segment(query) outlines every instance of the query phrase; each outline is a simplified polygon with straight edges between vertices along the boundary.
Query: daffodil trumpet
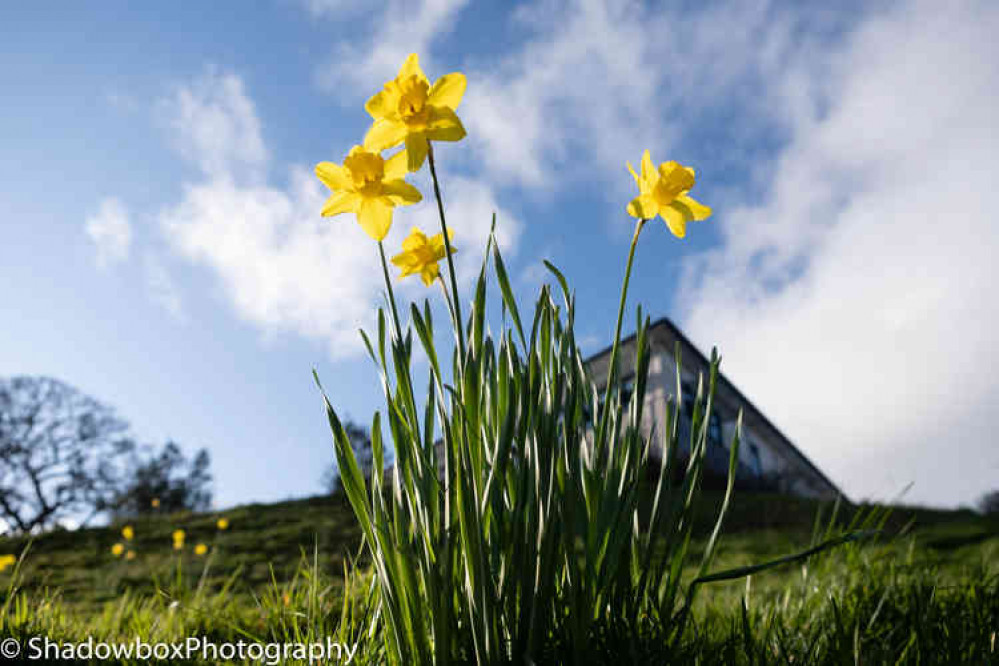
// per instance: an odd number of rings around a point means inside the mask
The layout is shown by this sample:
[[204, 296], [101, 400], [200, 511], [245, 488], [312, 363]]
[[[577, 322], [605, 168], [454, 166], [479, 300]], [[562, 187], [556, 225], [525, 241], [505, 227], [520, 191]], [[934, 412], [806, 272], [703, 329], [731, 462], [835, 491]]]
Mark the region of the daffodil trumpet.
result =
[[422, 196], [418, 190], [403, 179], [406, 174], [406, 155], [400, 152], [386, 160], [378, 152], [371, 152], [360, 146], [353, 146], [341, 165], [321, 161], [315, 168], [316, 175], [332, 192], [320, 214], [325, 217], [351, 212], [355, 213], [358, 223], [371, 238], [380, 242], [386, 237], [391, 226], [394, 207], [409, 205], [422, 201]]
[[441, 77], [432, 85], [420, 67], [417, 53], [408, 56], [395, 79], [386, 83], [381, 90], [370, 98], [364, 107], [374, 120], [363, 141], [367, 150], [378, 151], [404, 144], [409, 172], [418, 170], [429, 154], [431, 141], [459, 141], [467, 134], [455, 112], [463, 97], [466, 86], [466, 78], [461, 72], [454, 72]]
[[649, 220], [658, 216], [662, 218], [672, 233], [679, 238], [685, 238], [687, 222], [704, 220], [711, 215], [712, 209], [689, 196], [689, 190], [695, 185], [695, 172], [693, 168], [684, 166], [674, 161], [662, 162], [657, 169], [654, 165], [648, 150], [643, 153], [641, 164], [641, 173], [636, 173], [631, 164], [627, 165], [639, 188], [640, 194], [628, 204], [627, 211], [632, 217]]
[[355, 213], [358, 223], [367, 234], [378, 243], [383, 272], [393, 315], [394, 334], [401, 337], [401, 327], [387, 266], [383, 242], [391, 227], [394, 207], [408, 205], [422, 201], [422, 196], [417, 189], [403, 179], [407, 172], [407, 154], [402, 150], [386, 160], [377, 151], [373, 152], [361, 146], [354, 146], [344, 160], [342, 166], [327, 162], [318, 163], [315, 170], [316, 175], [332, 192], [321, 213], [325, 217], [351, 212]]
[[[412, 275], [419, 275], [425, 286], [429, 286], [440, 277], [439, 261], [445, 257], [446, 252], [443, 234], [439, 234], [429, 237], [418, 228], [414, 227], [407, 238], [403, 242], [402, 251], [390, 260], [401, 270], [400, 279]], [[451, 252], [455, 251], [452, 247]]]

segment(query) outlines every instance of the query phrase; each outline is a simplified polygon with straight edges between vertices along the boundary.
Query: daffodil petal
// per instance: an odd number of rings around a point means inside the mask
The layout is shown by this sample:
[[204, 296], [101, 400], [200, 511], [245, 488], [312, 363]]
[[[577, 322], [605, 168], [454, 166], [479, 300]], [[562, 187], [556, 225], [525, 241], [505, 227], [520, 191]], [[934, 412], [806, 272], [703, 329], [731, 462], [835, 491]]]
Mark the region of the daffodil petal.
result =
[[403, 240], [402, 247], [405, 252], [414, 252], [417, 248], [422, 247], [427, 243], [427, 238], [423, 232], [418, 228], [414, 227], [407, 238]]
[[407, 267], [401, 271], [398, 277], [400, 279], [407, 277], [416, 273], [420, 271], [420, 266], [417, 264], [412, 264]]
[[437, 263], [433, 263], [425, 266], [421, 272], [421, 277], [425, 286], [431, 286], [439, 274], [439, 267]]
[[639, 219], [650, 219], [660, 212], [658, 205], [653, 197], [644, 194], [637, 197], [630, 202], [627, 208], [628, 214]]
[[343, 213], [355, 211], [361, 199], [360, 195], [352, 191], [342, 190], [333, 193], [327, 200], [321, 212], [322, 217], [334, 216]]
[[656, 170], [653, 162], [651, 158], [650, 152], [647, 148], [643, 153], [641, 165], [641, 180], [646, 183], [648, 183], [656, 178]]
[[461, 72], [455, 72], [446, 75], [440, 78], [435, 82], [428, 95], [427, 103], [434, 106], [439, 106], [448, 107], [453, 110], [457, 108], [462, 100], [467, 84], [466, 77]]
[[364, 137], [364, 149], [369, 151], [376, 152], [390, 148], [403, 142], [406, 138], [408, 130], [404, 123], [383, 118], [379, 118], [374, 121]]
[[408, 205], [422, 201], [422, 196], [417, 188], [403, 180], [399, 180], [383, 181], [382, 191], [384, 195], [389, 197], [395, 205]]
[[392, 206], [386, 199], [373, 197], [363, 199], [356, 210], [358, 222], [365, 232], [376, 241], [380, 241], [384, 239], [390, 229], [392, 220]]
[[[439, 233], [430, 238], [429, 243], [435, 254], [436, 255], [442, 258], [445, 256], [445, 247], [443, 233]], [[453, 242], [454, 236], [453, 229], [448, 229], [448, 240]], [[451, 247], [451, 254], [454, 254], [457, 250], [453, 247]]]
[[412, 53], [407, 58], [400, 69], [398, 76], [398, 79], [404, 79], [413, 76], [427, 80], [425, 75], [420, 67], [417, 53]]
[[365, 104], [365, 110], [374, 118], [380, 118], [389, 115], [393, 110], [386, 107], [386, 94], [384, 89], [371, 97]]
[[402, 270], [402, 276], [410, 274], [419, 269], [421, 263], [419, 259], [418, 252], [410, 249], [402, 252], [392, 257], [391, 262]]
[[342, 166], [329, 162], [320, 162], [315, 168], [315, 174], [324, 184], [332, 190], [342, 190], [352, 188], [352, 181]]
[[407, 135], [405, 139], [407, 162], [407, 167], [410, 172], [415, 172], [421, 167], [426, 158], [428, 151], [428, 144], [426, 136], [422, 133]]
[[384, 162], [383, 180], [395, 180], [403, 178], [408, 172], [408, 162], [406, 153], [405, 149], [394, 154]]
[[635, 180], [637, 184], [641, 191], [643, 183], [639, 176], [635, 171], [632, 165], [627, 161], [627, 167], [629, 171]]
[[685, 238], [686, 223], [687, 219], [684, 213], [671, 205], [662, 207], [659, 212], [672, 233], [679, 238]]
[[679, 195], [673, 203], [686, 207], [689, 211], [689, 219], [700, 221], [708, 218], [712, 213], [711, 207], [705, 205], [686, 195]]
[[458, 141], [466, 136], [466, 132], [460, 120], [454, 110], [445, 106], [436, 106], [431, 108], [430, 118], [426, 135], [428, 139], [439, 141]]
[[392, 258], [391, 262], [402, 270], [400, 277], [404, 277], [411, 274], [419, 269], [419, 261], [410, 253], [402, 253]]

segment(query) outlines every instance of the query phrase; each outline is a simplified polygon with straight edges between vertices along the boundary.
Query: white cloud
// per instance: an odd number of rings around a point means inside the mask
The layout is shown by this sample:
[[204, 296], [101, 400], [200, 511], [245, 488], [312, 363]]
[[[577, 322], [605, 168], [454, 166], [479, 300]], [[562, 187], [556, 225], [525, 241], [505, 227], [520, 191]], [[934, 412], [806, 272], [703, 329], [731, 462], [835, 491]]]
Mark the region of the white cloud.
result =
[[[368, 96], [377, 92], [384, 81], [393, 78], [408, 55], [414, 52], [420, 54], [422, 66], [426, 69], [431, 65], [430, 47], [436, 39], [449, 32], [459, 11], [467, 4], [469, 0], [388, 0], [367, 16], [369, 28], [358, 32], [367, 36], [358, 42], [341, 44], [330, 58], [316, 73], [320, 85], [328, 89], [340, 90], [344, 84]], [[332, 13], [327, 2], [320, 0], [307, 0], [310, 10], [318, 14]]]
[[124, 204], [118, 199], [114, 197], [109, 197], [102, 200], [96, 213], [88, 217], [85, 222], [85, 230], [87, 235], [96, 246], [97, 254], [96, 260], [99, 268], [104, 269], [121, 262], [128, 258], [132, 237], [132, 230], [128, 212]]
[[[999, 315], [993, 292], [999, 273], [993, 261], [999, 247], [999, 230], [988, 211], [999, 170], [995, 142], [999, 96], [999, 52], [992, 37], [999, 28], [999, 10], [990, 3], [955, 3], [942, 13], [935, 4], [916, 2], [870, 18], [840, 48], [819, 51], [771, 84], [782, 102], [791, 139], [767, 175], [770, 185], [763, 203], [720, 208], [715, 219], [725, 238], [721, 249], [688, 262], [684, 320], [695, 339], [720, 344], [728, 374], [851, 495], [887, 497], [914, 480], [911, 500], [936, 503], [971, 502], [999, 478], [999, 454], [993, 434], [999, 426], [999, 380], [988, 369], [999, 365]], [[824, 71], [826, 76], [802, 86], [807, 71]]]
[[[326, 342], [334, 358], [354, 355], [362, 350], [356, 329], [370, 324], [383, 287], [376, 245], [364, 234], [351, 214], [323, 220], [318, 214], [329, 191], [303, 166], [289, 168], [287, 186], [281, 187], [262, 182], [240, 183], [230, 174], [232, 145], [260, 145], [255, 154], [266, 154], [254, 106], [237, 76], [226, 75], [225, 95], [197, 86], [180, 89], [164, 106], [178, 110], [188, 122], [170, 122], [178, 147], [197, 146], [197, 164], [222, 165], [204, 169], [205, 179], [187, 184], [181, 201], [162, 210], [158, 218], [170, 246], [183, 258], [211, 269], [239, 316], [268, 333], [291, 333]], [[443, 182], [448, 215], [460, 247], [459, 274], [470, 274], [470, 261], [477, 263], [488, 232], [492, 211], [496, 209], [502, 221], [497, 230], [502, 244], [510, 248], [520, 227], [515, 219], [497, 206], [492, 192], [479, 182], [456, 176]], [[385, 242], [386, 248], [397, 248], [414, 222], [429, 232], [437, 227], [436, 207], [431, 199], [417, 206], [397, 209], [393, 228]], [[210, 130], [227, 139], [219, 144], [201, 141]], [[219, 111], [208, 114], [188, 113], [184, 109], [202, 109], [208, 106]], [[418, 183], [426, 195], [430, 184]]]
[[209, 178], [235, 177], [254, 182], [262, 179], [268, 155], [263, 139], [259, 120], [252, 102], [246, 94], [241, 77], [211, 69], [204, 76], [189, 84], [177, 86], [172, 94], [159, 102], [158, 112], [171, 131], [171, 135], [180, 154], [197, 166]]
[[[508, 182], [550, 190], [599, 173], [595, 180], [632, 187], [623, 164], [627, 160], [637, 163], [644, 148], [651, 148], [656, 159], [685, 158], [678, 150], [688, 134], [710, 127], [721, 132], [769, 122], [766, 79], [820, 38], [817, 26], [837, 25], [843, 17], [790, 10], [775, 12], [764, 3], [721, 2], [696, 8], [648, 7], [641, 3], [588, 0], [578, 3], [543, 2], [520, 10], [521, 22], [530, 35], [522, 47], [497, 63], [491, 60], [470, 66], [468, 91], [462, 113], [469, 136], [490, 176]], [[718, 150], [720, 158], [733, 159], [729, 151]]]
[[220, 282], [226, 296], [241, 317], [268, 332], [291, 332], [327, 341], [334, 357], [358, 352], [357, 327], [369, 322], [371, 306], [376, 297], [380, 273], [374, 246], [357, 225], [345, 216], [333, 220], [321, 219], [317, 213], [325, 199], [319, 182], [303, 169], [295, 169], [288, 191], [265, 186], [242, 188], [223, 178], [189, 186], [182, 202], [162, 212], [160, 221], [172, 245], [184, 258], [210, 267]]
[[311, 15], [318, 18], [331, 17], [340, 18], [346, 13], [353, 13], [359, 9], [359, 3], [349, 0], [302, 0], [302, 4]]
[[179, 287], [173, 277], [159, 258], [152, 254], [147, 254], [144, 264], [146, 285], [153, 300], [166, 310], [175, 320], [182, 321], [186, 319]]

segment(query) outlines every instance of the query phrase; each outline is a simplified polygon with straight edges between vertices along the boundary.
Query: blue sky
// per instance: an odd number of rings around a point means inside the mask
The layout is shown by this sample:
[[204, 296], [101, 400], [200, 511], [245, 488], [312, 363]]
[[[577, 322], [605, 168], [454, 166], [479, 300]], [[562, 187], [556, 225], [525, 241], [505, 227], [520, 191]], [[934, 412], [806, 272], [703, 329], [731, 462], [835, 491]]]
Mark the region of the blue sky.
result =
[[[997, 175], [996, 114], [999, 9], [987, 2], [958, 2], [944, 15], [930, 2], [863, 3], [826, 9], [779, 3], [501, 3], [436, 0], [354, 4], [341, 0], [278, 0], [248, 4], [104, 4], [9, 8], [0, 27], [3, 237], [0, 247], [1, 373], [55, 375], [120, 410], [143, 439], [208, 447], [213, 454], [217, 505], [313, 494], [333, 452], [310, 370], [316, 366], [340, 411], [365, 422], [379, 405], [377, 380], [356, 336], [379, 302], [378, 255], [349, 216], [320, 220], [324, 190], [311, 173], [316, 161], [340, 161], [370, 123], [362, 104], [415, 51], [431, 79], [461, 69], [470, 82], [460, 113], [469, 138], [438, 148], [444, 193], [459, 247], [459, 278], [468, 286], [496, 209], [500, 238], [523, 299], [543, 281], [542, 258], [560, 265], [578, 291], [580, 339], [593, 351], [608, 343], [632, 223], [623, 212], [634, 185], [623, 164], [649, 147], [656, 161], [675, 159], [698, 168], [695, 195], [717, 211], [680, 242], [655, 224], [641, 238], [632, 294], [654, 316], [671, 315], [703, 349], [720, 346], [724, 371], [852, 497], [889, 497], [913, 481], [908, 500], [945, 506], [970, 503], [999, 479], [999, 449], [995, 445], [999, 381], [982, 368], [996, 367], [999, 315], [992, 296], [998, 233], [985, 205]], [[435, 213], [428, 203], [397, 211], [388, 246], [397, 247], [411, 226], [432, 227]], [[399, 288], [407, 300], [426, 295], [416, 281]], [[409, 179], [430, 197], [426, 169]]]

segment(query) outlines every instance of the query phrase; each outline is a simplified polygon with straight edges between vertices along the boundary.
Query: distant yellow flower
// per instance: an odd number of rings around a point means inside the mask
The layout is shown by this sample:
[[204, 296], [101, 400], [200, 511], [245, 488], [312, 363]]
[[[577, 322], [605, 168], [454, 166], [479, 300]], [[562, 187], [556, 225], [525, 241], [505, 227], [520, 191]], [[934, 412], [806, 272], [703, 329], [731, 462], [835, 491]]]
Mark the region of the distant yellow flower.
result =
[[386, 83], [383, 89], [368, 100], [364, 107], [375, 120], [364, 139], [364, 148], [374, 151], [381, 151], [405, 142], [408, 170], [417, 171], [425, 160], [428, 150], [428, 140], [443, 141], [459, 141], [467, 134], [455, 111], [462, 99], [466, 86], [466, 77], [460, 72], [450, 73], [437, 80], [432, 86], [419, 65], [416, 53], [409, 55], [395, 79]]
[[0, 556], [0, 572], [15, 564], [17, 560], [16, 556], [9, 554]]
[[711, 208], [700, 203], [686, 195], [695, 183], [695, 173], [692, 168], [683, 166], [674, 161], [662, 163], [656, 171], [648, 150], [643, 155], [641, 166], [641, 175], [637, 174], [629, 162], [628, 167], [640, 189], [640, 195], [629, 203], [627, 211], [631, 216], [642, 219], [651, 219], [657, 215], [661, 216], [675, 236], [684, 238], [687, 222], [694, 220], [703, 220], [711, 215]]
[[132, 527], [127, 525], [122, 528], [122, 535], [125, 540], [131, 541], [134, 537], [134, 531]]
[[121, 556], [125, 549], [124, 545], [121, 543], [115, 543], [111, 548], [111, 552], [113, 556], [117, 557]]
[[[445, 246], [442, 232], [428, 239], [422, 231], [414, 227], [407, 238], [402, 243], [403, 252], [393, 257], [391, 261], [402, 270], [400, 278], [419, 273], [425, 285], [430, 286], [439, 274], [439, 267], [438, 262], [445, 257]], [[449, 231], [449, 240], [453, 239], [453, 234]], [[452, 254], [456, 251], [452, 246], [451, 250]]]
[[158, 498], [153, 498], [151, 501], [151, 507], [154, 508], [159, 508], [160, 504], [160, 499]]
[[126, 560], [131, 560], [135, 559], [136, 555], [134, 551], [132, 550], [128, 550], [125, 555]]
[[406, 173], [406, 155], [400, 152], [385, 161], [377, 152], [371, 152], [360, 146], [354, 146], [345, 159], [342, 166], [327, 162], [318, 163], [315, 170], [317, 176], [333, 193], [326, 202], [321, 214], [325, 217], [350, 212], [356, 213], [358, 222], [368, 235], [377, 241], [383, 240], [391, 227], [393, 208], [398, 205], [407, 205], [422, 201], [422, 196], [418, 190], [403, 179]]
[[198, 543], [195, 547], [194, 552], [196, 556], [202, 556], [206, 554], [209, 548], [203, 543]]
[[219, 518], [217, 522], [217, 528], [220, 530], [227, 530], [229, 526], [229, 520], [225, 518]]
[[185, 533], [183, 530], [178, 529], [172, 533], [173, 543], [173, 548], [176, 550], [180, 550], [184, 547]]

